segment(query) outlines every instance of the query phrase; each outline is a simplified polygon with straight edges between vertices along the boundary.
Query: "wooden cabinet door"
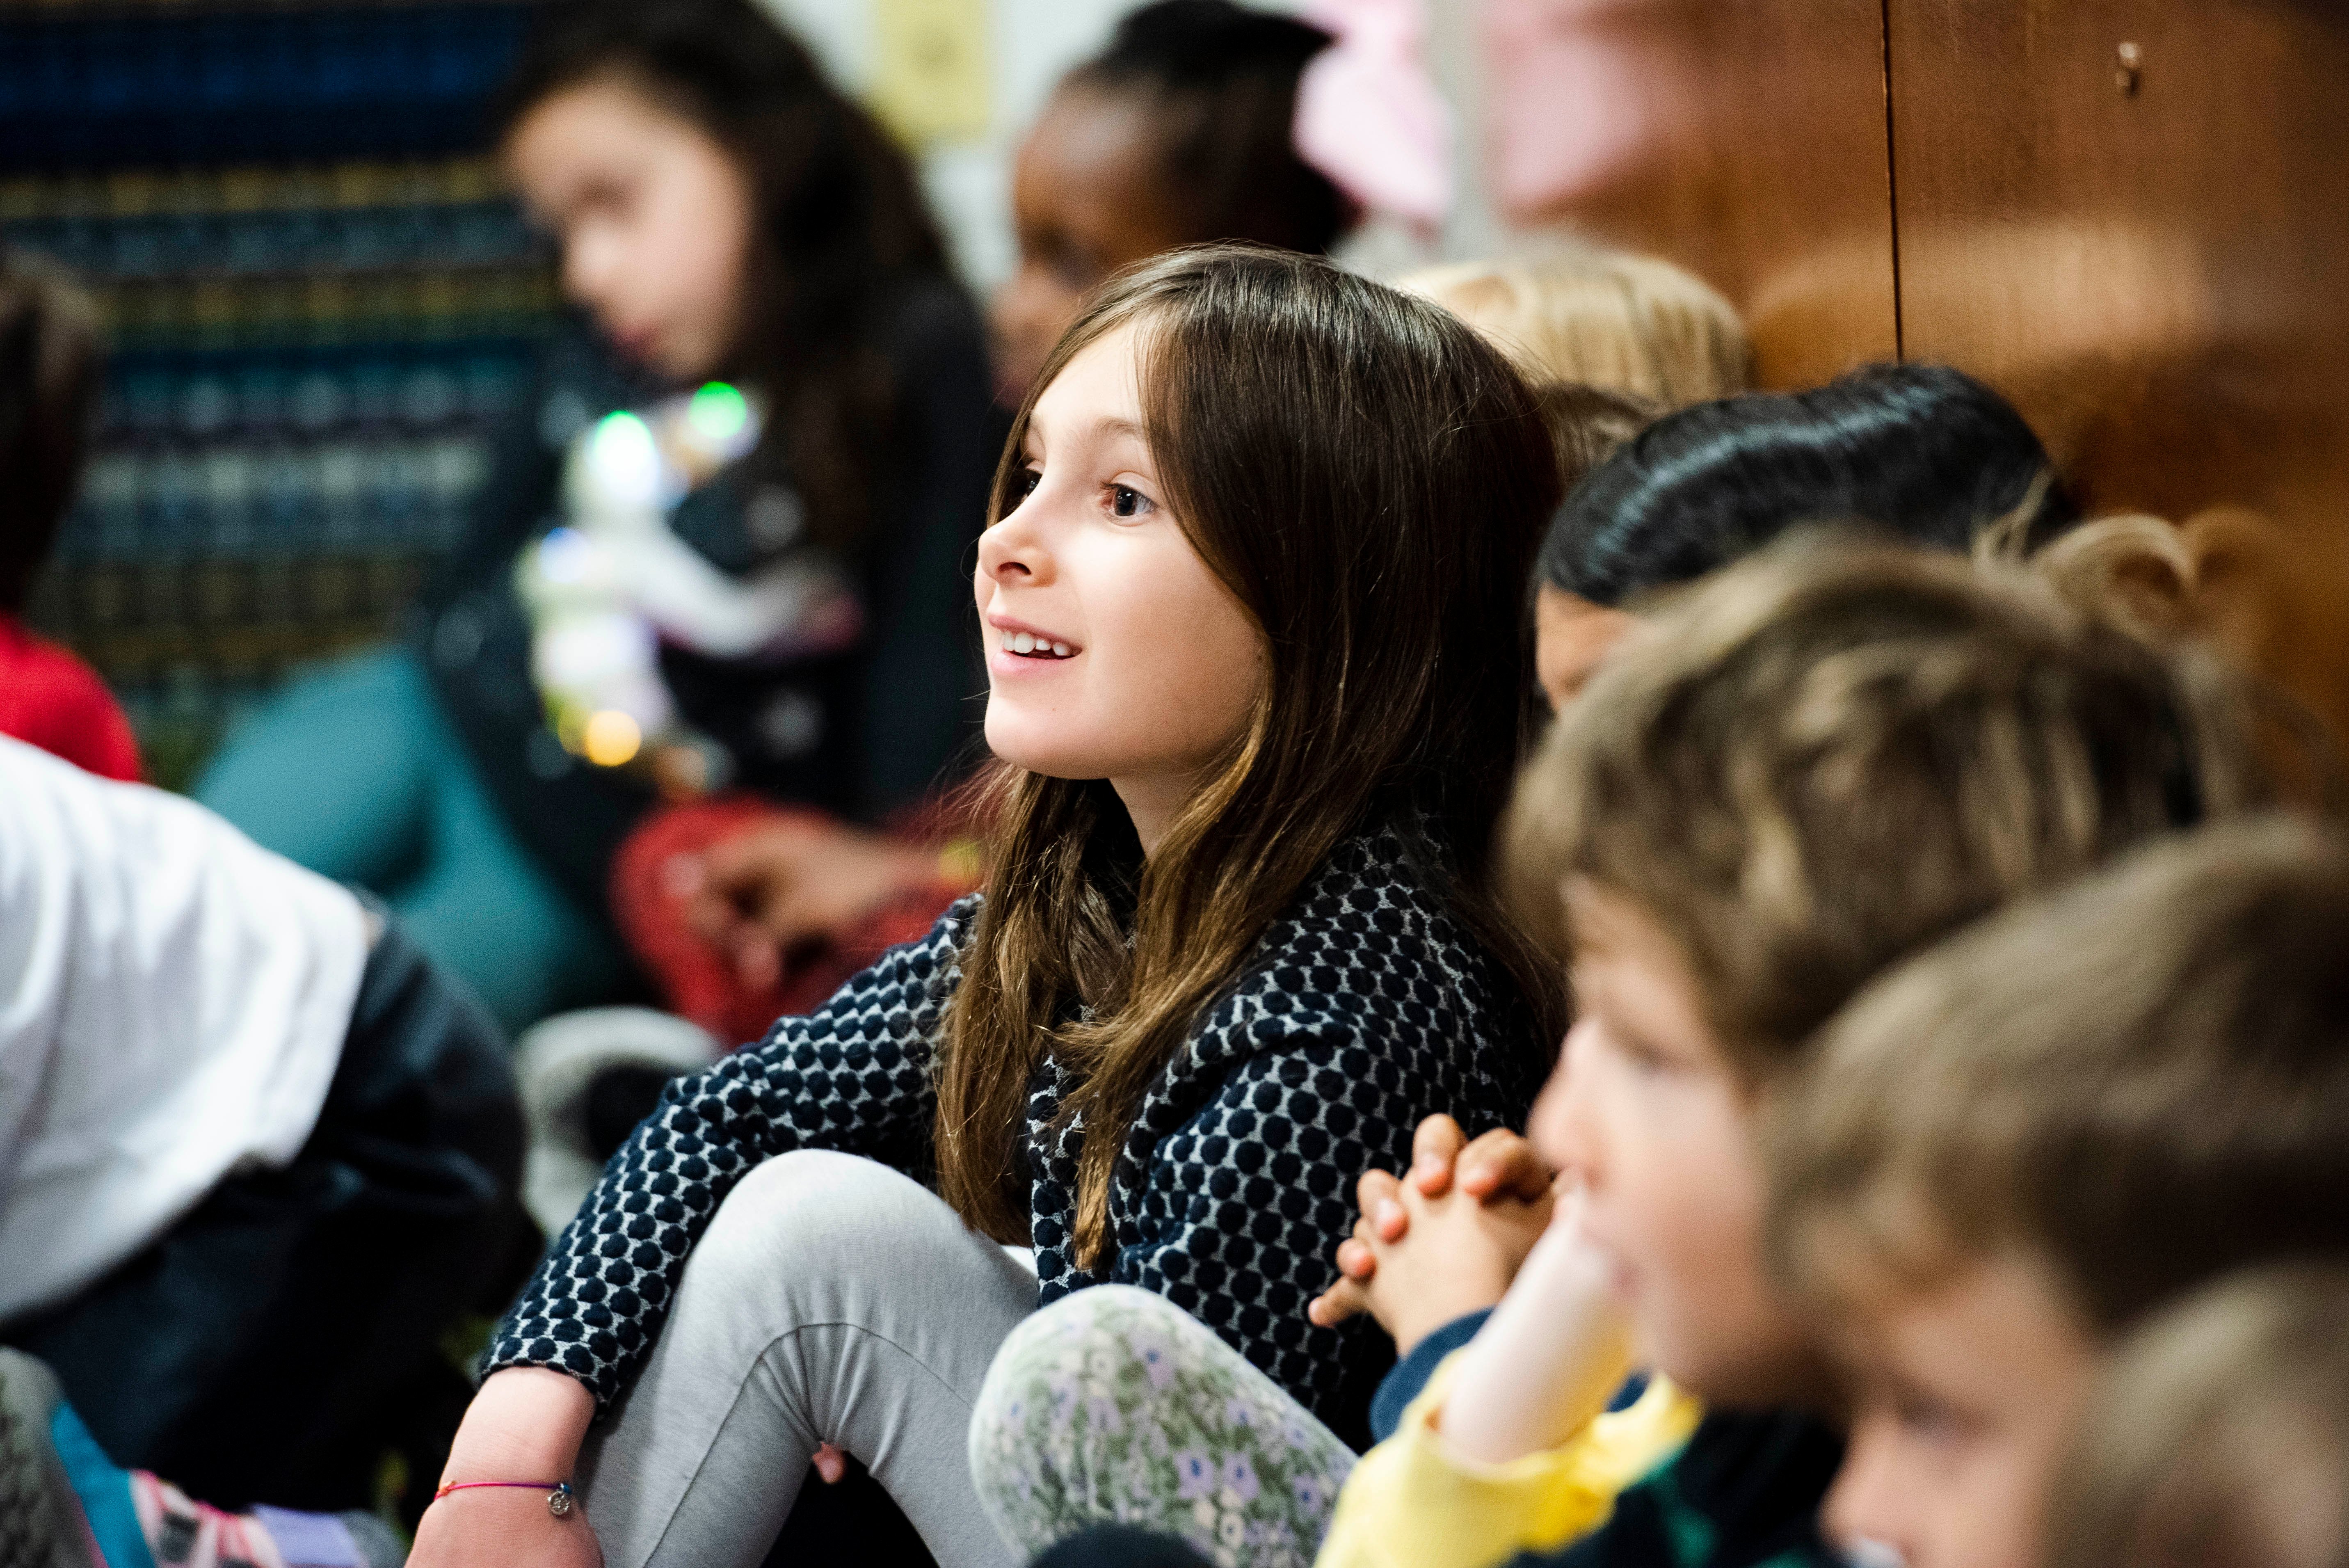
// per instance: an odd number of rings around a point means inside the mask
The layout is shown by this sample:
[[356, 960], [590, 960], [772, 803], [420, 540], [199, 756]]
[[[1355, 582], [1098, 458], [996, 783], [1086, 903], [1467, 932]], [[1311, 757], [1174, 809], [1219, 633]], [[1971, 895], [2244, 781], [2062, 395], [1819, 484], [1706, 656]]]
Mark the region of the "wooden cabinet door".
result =
[[1798, 387], [1897, 353], [1880, 0], [1484, 0], [1494, 197], [1507, 213], [1681, 262], [1723, 290], [1749, 319], [1764, 385]]
[[1885, 14], [1901, 334], [1907, 358], [1947, 360], [1989, 379], [2023, 407], [2092, 508], [2146, 510], [2186, 521], [2225, 636], [2349, 733], [2349, 21], [2329, 0], [1887, 0]]

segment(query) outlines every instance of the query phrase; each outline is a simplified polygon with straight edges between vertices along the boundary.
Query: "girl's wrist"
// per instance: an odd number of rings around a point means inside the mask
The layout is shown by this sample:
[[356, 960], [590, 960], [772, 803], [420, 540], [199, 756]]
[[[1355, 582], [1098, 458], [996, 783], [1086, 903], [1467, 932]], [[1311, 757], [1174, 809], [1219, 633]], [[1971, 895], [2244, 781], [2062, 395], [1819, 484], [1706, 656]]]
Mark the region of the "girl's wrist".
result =
[[486, 1378], [462, 1421], [439, 1482], [444, 1487], [485, 1481], [569, 1482], [595, 1409], [594, 1397], [585, 1386], [568, 1375], [543, 1368], [508, 1368]]

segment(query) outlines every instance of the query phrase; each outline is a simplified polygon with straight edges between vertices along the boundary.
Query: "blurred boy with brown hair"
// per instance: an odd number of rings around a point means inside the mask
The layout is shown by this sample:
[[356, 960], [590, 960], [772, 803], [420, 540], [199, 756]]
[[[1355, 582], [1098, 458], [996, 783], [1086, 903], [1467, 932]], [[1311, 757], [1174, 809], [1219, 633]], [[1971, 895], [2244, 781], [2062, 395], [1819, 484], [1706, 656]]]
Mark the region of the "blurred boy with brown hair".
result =
[[1830, 1027], [1772, 1138], [1772, 1231], [1776, 1262], [1831, 1332], [1857, 1394], [1851, 1455], [1827, 1511], [1841, 1533], [1891, 1544], [1912, 1568], [2027, 1568], [2042, 1559], [2048, 1488], [2106, 1349], [2133, 1325], [2190, 1290], [2235, 1268], [2307, 1257], [2349, 1257], [2349, 847], [2305, 826], [2272, 822], [2211, 828], [1997, 918], [1890, 973]]

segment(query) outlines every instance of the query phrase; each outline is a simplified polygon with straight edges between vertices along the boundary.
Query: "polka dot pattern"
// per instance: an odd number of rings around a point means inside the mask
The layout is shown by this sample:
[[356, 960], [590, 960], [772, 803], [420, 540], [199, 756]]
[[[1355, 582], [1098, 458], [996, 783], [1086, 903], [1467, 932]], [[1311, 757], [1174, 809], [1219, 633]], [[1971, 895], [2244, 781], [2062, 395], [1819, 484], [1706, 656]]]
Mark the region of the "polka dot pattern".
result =
[[[1402, 1168], [1419, 1119], [1446, 1110], [1472, 1131], [1521, 1121], [1535, 1085], [1521, 1002], [1496, 982], [1497, 970], [1407, 872], [1393, 837], [1372, 833], [1344, 845], [1265, 939], [1246, 974], [1208, 1010], [1143, 1105], [1120, 1161], [1112, 1198], [1115, 1255], [1098, 1274], [1080, 1269], [1072, 1256], [1075, 1161], [1082, 1127], [1050, 1128], [1070, 1083], [1055, 1063], [1040, 1070], [1029, 1104], [1031, 1223], [1042, 1303], [1111, 1280], [1155, 1291], [1192, 1314], [1342, 1434], [1359, 1431], [1385, 1353], [1373, 1325], [1321, 1330], [1305, 1321], [1305, 1304], [1333, 1278], [1330, 1256], [1353, 1223], [1353, 1183], [1370, 1167]], [[484, 1366], [545, 1366], [578, 1376], [605, 1405], [625, 1389], [657, 1332], [688, 1252], [733, 1184], [760, 1161], [797, 1147], [828, 1147], [917, 1172], [926, 1167], [936, 1102], [927, 1072], [978, 905], [975, 897], [956, 904], [925, 940], [889, 953], [811, 1016], [781, 1019], [762, 1043], [675, 1085], [620, 1152], [493, 1338]]]

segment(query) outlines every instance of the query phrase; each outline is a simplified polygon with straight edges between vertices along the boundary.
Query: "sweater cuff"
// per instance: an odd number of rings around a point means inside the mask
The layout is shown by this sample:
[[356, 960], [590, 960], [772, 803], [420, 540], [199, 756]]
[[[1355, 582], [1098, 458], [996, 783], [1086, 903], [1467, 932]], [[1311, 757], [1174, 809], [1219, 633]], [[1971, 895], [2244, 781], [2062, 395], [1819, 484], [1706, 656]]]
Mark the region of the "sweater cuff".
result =
[[1451, 1353], [1469, 1343], [1490, 1315], [1491, 1308], [1464, 1314], [1430, 1333], [1386, 1374], [1375, 1395], [1371, 1408], [1371, 1427], [1375, 1440], [1383, 1442], [1394, 1434], [1407, 1407], [1424, 1388], [1437, 1366]]

